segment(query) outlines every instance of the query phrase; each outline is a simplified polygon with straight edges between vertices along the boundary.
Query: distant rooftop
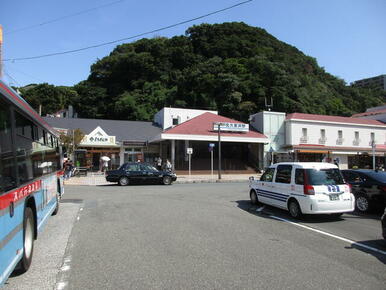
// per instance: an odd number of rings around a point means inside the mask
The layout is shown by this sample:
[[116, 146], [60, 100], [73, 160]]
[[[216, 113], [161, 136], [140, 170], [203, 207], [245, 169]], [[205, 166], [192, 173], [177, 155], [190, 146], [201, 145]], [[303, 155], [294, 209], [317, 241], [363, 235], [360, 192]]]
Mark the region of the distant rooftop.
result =
[[69, 118], [43, 117], [44, 120], [51, 126], [57, 129], [81, 129], [85, 135], [92, 132], [95, 128], [99, 126], [110, 136], [116, 136], [116, 141], [141, 141], [146, 142], [153, 136], [161, 133], [162, 129], [151, 122], [137, 121], [112, 120], [94, 119]]
[[291, 113], [293, 114], [288, 114], [286, 118], [288, 120], [296, 120], [296, 119], [300, 120], [319, 121], [323, 122], [342, 123], [350, 124], [365, 125], [383, 126], [386, 127], [386, 124], [376, 120], [366, 119], [347, 117], [336, 116], [322, 115], [313, 114], [295, 113]]

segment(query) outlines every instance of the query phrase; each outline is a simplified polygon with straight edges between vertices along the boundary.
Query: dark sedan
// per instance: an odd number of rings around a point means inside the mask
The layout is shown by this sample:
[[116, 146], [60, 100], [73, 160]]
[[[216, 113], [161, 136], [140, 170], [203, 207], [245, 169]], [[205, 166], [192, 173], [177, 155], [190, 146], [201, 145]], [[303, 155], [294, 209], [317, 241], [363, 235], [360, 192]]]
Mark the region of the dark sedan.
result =
[[126, 163], [121, 165], [119, 169], [106, 172], [106, 180], [110, 182], [116, 182], [120, 185], [123, 186], [131, 184], [162, 184], [169, 185], [177, 179], [176, 175], [173, 173], [165, 171], [160, 171], [151, 165], [146, 163]]
[[356, 199], [355, 204], [358, 211], [363, 213], [377, 207], [383, 209], [386, 205], [386, 172], [360, 169], [361, 170], [343, 170], [341, 171], [346, 181], [347, 182], [352, 185], [352, 190], [354, 195]]

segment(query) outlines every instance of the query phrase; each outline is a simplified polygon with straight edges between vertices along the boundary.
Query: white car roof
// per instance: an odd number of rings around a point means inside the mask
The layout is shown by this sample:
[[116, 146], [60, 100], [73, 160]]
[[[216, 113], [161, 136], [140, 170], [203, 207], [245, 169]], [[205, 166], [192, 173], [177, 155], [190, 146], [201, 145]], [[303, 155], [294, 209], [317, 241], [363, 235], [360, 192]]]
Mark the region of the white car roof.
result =
[[274, 164], [273, 165], [269, 167], [273, 168], [277, 167], [279, 165], [290, 165], [294, 166], [298, 168], [313, 169], [318, 169], [333, 168], [337, 169], [338, 167], [334, 164], [329, 163], [325, 162], [283, 162]]

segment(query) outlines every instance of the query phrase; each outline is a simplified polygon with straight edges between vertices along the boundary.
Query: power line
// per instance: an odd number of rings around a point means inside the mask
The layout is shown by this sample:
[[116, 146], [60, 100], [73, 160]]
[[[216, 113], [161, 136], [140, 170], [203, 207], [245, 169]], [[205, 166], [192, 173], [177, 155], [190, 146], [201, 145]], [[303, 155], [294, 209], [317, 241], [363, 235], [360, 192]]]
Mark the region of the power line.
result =
[[8, 62], [7, 65], [8, 68], [20, 73], [28, 77], [39, 81], [44, 83], [45, 81], [37, 77], [27, 73], [23, 71], [18, 68], [16, 68], [13, 64], [11, 68], [10, 66], [11, 62]]
[[6, 35], [23, 31], [31, 29], [49, 24], [56, 22], [72, 17], [87, 13], [104, 7], [111, 6], [118, 3], [125, 1], [126, 0], [120, 0], [108, 3], [92, 8], [85, 10], [80, 11], [73, 14], [67, 15], [40, 23], [24, 27], [6, 32], [4, 32], [4, 35]]
[[90, 46], [77, 49], [69, 50], [66, 51], [47, 54], [35, 56], [27, 57], [13, 58], [3, 59], [3, 61], [7, 61], [26, 60], [36, 59], [48, 57], [73, 53], [86, 50], [103, 46], [115, 43], [140, 37], [145, 35], [154, 33], [162, 31], [168, 29], [200, 19], [229, 10], [255, 0], [247, 0], [222, 9], [211, 12], [204, 15], [170, 25], [150, 31], [142, 33], [132, 36], [116, 40], [111, 41]]
[[17, 85], [20, 87], [21, 87], [20, 83], [14, 79], [4, 68], [4, 72], [8, 77], [10, 79]]

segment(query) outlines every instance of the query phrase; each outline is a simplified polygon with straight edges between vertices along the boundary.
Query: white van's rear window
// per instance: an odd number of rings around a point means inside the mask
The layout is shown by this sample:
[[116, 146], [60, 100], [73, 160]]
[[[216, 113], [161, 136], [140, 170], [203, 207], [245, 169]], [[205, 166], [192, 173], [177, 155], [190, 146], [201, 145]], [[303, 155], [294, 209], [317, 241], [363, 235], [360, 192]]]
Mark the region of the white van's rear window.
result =
[[339, 169], [329, 168], [331, 169], [322, 169], [318, 170], [314, 169], [305, 169], [308, 184], [313, 185], [340, 185], [345, 183]]

